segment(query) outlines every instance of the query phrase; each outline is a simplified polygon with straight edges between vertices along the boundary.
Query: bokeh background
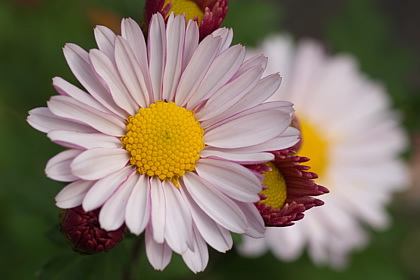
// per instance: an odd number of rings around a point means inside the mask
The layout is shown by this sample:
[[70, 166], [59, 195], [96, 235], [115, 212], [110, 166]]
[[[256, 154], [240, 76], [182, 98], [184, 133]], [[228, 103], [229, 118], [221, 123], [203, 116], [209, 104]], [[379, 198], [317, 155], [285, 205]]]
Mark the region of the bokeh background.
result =
[[346, 52], [355, 55], [359, 60], [362, 71], [374, 79], [384, 83], [394, 102], [394, 106], [404, 114], [404, 125], [409, 132], [411, 144], [404, 155], [410, 167], [413, 179], [407, 191], [396, 195], [388, 209], [393, 219], [392, 227], [382, 232], [371, 232], [371, 240], [366, 249], [353, 253], [349, 267], [339, 271], [313, 265], [306, 255], [293, 263], [281, 263], [269, 253], [258, 259], [240, 258], [234, 250], [222, 255], [210, 249], [210, 262], [205, 272], [194, 275], [176, 254], [164, 272], [157, 272], [148, 264], [143, 247], [138, 255], [133, 255], [131, 248], [136, 240], [129, 237], [109, 253], [82, 257], [71, 250], [58, 230], [58, 210], [54, 204], [54, 195], [65, 185], [45, 178], [44, 169], [47, 160], [60, 151], [60, 147], [50, 142], [45, 135], [33, 129], [26, 123], [27, 110], [45, 105], [50, 96], [56, 94], [52, 86], [52, 77], [60, 76], [73, 83], [78, 84], [66, 64], [62, 51], [65, 42], [73, 42], [87, 49], [95, 47], [93, 28], [96, 24], [106, 25], [118, 32], [120, 19], [125, 16], [141, 21], [144, 0], [0, 0], [0, 246], [0, 279], [243, 279], [369, 279], [395, 280], [406, 279], [420, 279], [420, 65], [420, 1], [379, 0], [230, 0], [229, 11], [223, 26], [234, 27], [234, 42], [252, 47], [269, 34], [287, 32], [297, 39], [309, 37], [320, 40], [331, 53]]

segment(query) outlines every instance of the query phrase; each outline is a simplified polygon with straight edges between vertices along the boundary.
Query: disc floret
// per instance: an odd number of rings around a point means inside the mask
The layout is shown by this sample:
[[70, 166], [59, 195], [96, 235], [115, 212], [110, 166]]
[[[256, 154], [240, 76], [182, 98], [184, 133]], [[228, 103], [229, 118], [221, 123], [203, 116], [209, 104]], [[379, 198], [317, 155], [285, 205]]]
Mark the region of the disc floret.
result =
[[166, 103], [162, 101], [158, 101], [147, 108], [140, 108], [138, 114], [127, 118], [127, 134], [121, 138], [124, 148], [131, 153], [130, 163], [136, 166], [139, 173], [151, 176], [158, 176], [160, 180], [168, 180], [178, 187], [178, 179], [185, 174], [186, 171], [195, 171], [195, 162], [200, 158], [199, 153], [205, 146], [203, 139], [204, 131], [199, 122], [194, 119], [194, 111], [187, 111], [184, 107], [179, 107], [173, 102]]

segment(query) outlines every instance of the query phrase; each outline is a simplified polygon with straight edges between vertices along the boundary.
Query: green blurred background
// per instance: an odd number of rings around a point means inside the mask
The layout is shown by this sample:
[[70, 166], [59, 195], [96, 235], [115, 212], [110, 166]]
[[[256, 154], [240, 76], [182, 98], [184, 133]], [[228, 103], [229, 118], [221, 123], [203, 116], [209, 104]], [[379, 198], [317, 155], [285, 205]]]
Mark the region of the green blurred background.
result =
[[269, 34], [288, 31], [296, 38], [309, 37], [321, 40], [332, 53], [347, 52], [354, 54], [360, 61], [361, 69], [371, 77], [384, 82], [397, 108], [403, 112], [405, 125], [410, 134], [411, 146], [404, 155], [411, 166], [414, 180], [409, 190], [396, 196], [389, 209], [393, 219], [393, 226], [384, 232], [371, 232], [371, 241], [366, 249], [354, 253], [349, 267], [341, 271], [333, 271], [326, 267], [315, 267], [306, 255], [294, 263], [281, 263], [270, 254], [258, 259], [241, 259], [234, 250], [222, 255], [210, 249], [210, 262], [205, 272], [194, 275], [176, 255], [164, 272], [155, 272], [149, 264], [143, 249], [137, 259], [131, 258], [131, 248], [135, 239], [128, 237], [117, 248], [106, 254], [80, 257], [68, 247], [58, 230], [58, 210], [54, 204], [54, 196], [65, 184], [47, 179], [44, 174], [44, 167], [49, 158], [61, 150], [59, 146], [52, 144], [45, 135], [31, 128], [25, 121], [28, 110], [45, 105], [50, 96], [56, 94], [51, 84], [53, 76], [60, 76], [73, 83], [78, 84], [66, 64], [62, 51], [65, 42], [73, 42], [87, 49], [95, 47], [93, 28], [96, 23], [117, 28], [121, 17], [131, 17], [137, 21], [141, 20], [144, 0], [75, 0], [71, 1], [53, 0], [1, 0], [0, 5], [0, 151], [0, 279], [120, 279], [122, 274], [128, 279], [249, 279], [261, 278], [280, 279], [381, 279], [385, 280], [420, 279], [420, 182], [420, 155], [416, 155], [420, 146], [420, 64], [419, 1], [367, 0], [278, 0], [230, 0], [229, 12], [223, 25], [234, 28], [234, 42], [252, 46]]

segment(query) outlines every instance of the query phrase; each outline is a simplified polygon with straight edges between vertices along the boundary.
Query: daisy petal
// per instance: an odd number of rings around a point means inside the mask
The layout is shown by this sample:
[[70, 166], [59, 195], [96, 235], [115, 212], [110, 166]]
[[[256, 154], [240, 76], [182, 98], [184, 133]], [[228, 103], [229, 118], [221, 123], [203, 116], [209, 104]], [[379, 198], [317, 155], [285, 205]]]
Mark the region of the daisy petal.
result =
[[[242, 164], [254, 164], [266, 162], [270, 161], [274, 159], [274, 155], [271, 153], [266, 153], [262, 152], [256, 153], [235, 153], [234, 149], [227, 149], [217, 150], [219, 149], [206, 148], [200, 152], [200, 158], [209, 158], [226, 160], [231, 161]], [[231, 151], [224, 151], [226, 150], [233, 150]]]
[[104, 81], [108, 87], [112, 96], [112, 97], [116, 104], [130, 115], [135, 115], [138, 110], [138, 105], [133, 99], [122, 81], [121, 82], [120, 76], [115, 66], [109, 58], [105, 54], [100, 51], [94, 49], [89, 52], [89, 58], [96, 72]]
[[139, 236], [143, 232], [149, 221], [150, 211], [150, 183], [147, 175], [140, 175], [139, 179], [134, 187], [127, 204], [125, 216], [126, 223], [131, 232]]
[[244, 62], [239, 69], [232, 79], [235, 79], [240, 76], [247, 71], [252, 68], [258, 66], [260, 66], [265, 69], [267, 65], [268, 59], [268, 58], [262, 55], [260, 55], [252, 57]]
[[168, 244], [172, 250], [180, 254], [184, 253], [188, 247], [194, 248], [193, 240], [192, 235], [192, 220], [191, 215], [189, 210], [186, 206], [185, 202], [178, 189], [171, 183], [166, 180], [162, 182], [165, 190], [165, 194], [166, 206], [171, 211], [166, 211], [165, 234], [165, 239]]
[[107, 200], [103, 206], [100, 211], [99, 217], [99, 221], [102, 228], [108, 231], [112, 231], [116, 230], [122, 226], [124, 222], [126, 207], [128, 200], [133, 189], [137, 181], [138, 176], [134, 170], [127, 179], [127, 180], [123, 182], [112, 196]]
[[205, 125], [211, 125], [230, 116], [234, 115], [245, 110], [256, 106], [267, 100], [269, 97], [273, 95], [280, 85], [281, 79], [278, 74], [274, 74], [260, 80], [255, 87], [236, 103], [224, 112], [220, 114], [215, 116], [207, 121]]
[[99, 133], [82, 133], [71, 131], [62, 131], [56, 130], [47, 134], [48, 138], [53, 142], [62, 146], [70, 148], [81, 149], [104, 148], [120, 148], [122, 145], [121, 141], [116, 137], [106, 135]]
[[186, 67], [189, 63], [198, 45], [199, 39], [199, 30], [197, 25], [194, 21], [190, 20], [187, 25], [187, 26], [185, 34], [185, 40], [184, 51], [182, 67], [182, 71], [183, 73]]
[[165, 24], [162, 17], [155, 14], [152, 17], [149, 34], [148, 44], [149, 66], [151, 81], [153, 89], [153, 103], [160, 100], [161, 96], [162, 84], [162, 80], [165, 62], [166, 43]]
[[[240, 201], [249, 202], [258, 202], [260, 199], [258, 194], [263, 190], [261, 184], [258, 178], [248, 169], [238, 164], [227, 161], [216, 160], [212, 159], [203, 159], [196, 163], [196, 171], [200, 177], [204, 179], [220, 190], [222, 192], [228, 196]], [[240, 185], [240, 188], [236, 187]]]
[[206, 181], [202, 179], [197, 175], [191, 172], [187, 172], [182, 178], [186, 188], [191, 195], [191, 196], [204, 212], [219, 224], [233, 232], [240, 233], [244, 233], [247, 227], [246, 217], [237, 205], [231, 200], [217, 190]]
[[203, 211], [196, 203], [191, 197], [184, 187], [180, 186], [180, 190], [191, 212], [193, 219], [195, 225], [207, 243], [215, 249], [220, 252], [225, 252], [231, 248], [233, 244], [232, 236], [228, 230], [222, 227], [218, 224]]
[[125, 127], [123, 122], [115, 116], [104, 113], [100, 111], [96, 110], [91, 107], [79, 102], [71, 97], [63, 96], [53, 96], [48, 103], [48, 107], [52, 113], [60, 117], [68, 119], [85, 124], [89, 125], [95, 129], [106, 134], [117, 136], [123, 136], [125, 133]]
[[55, 115], [51, 112], [49, 108], [43, 107], [39, 107], [41, 108], [36, 108], [29, 111], [29, 115], [27, 118], [28, 123], [33, 127], [41, 132], [48, 133], [53, 130], [62, 130], [78, 132], [85, 133], [93, 133], [98, 132], [91, 127], [78, 123], [68, 120], [63, 119]]
[[111, 112], [99, 102], [90, 95], [82, 90], [59, 77], [54, 77], [53, 80], [53, 85], [54, 87], [60, 95], [69, 96], [89, 106], [98, 110], [109, 114]]
[[160, 244], [164, 242], [165, 224], [166, 209], [165, 198], [165, 194], [162, 183], [156, 176], [155, 176], [150, 179], [151, 185], [150, 191], [151, 203], [151, 224], [153, 232], [153, 237], [154, 241]]
[[266, 142], [261, 143], [257, 145], [242, 148], [234, 149], [223, 149], [223, 152], [228, 153], [255, 153], [259, 151], [275, 151], [285, 149], [290, 147], [294, 145], [299, 141], [300, 131], [293, 127], [287, 127], [285, 131], [278, 136]]
[[228, 49], [232, 42], [233, 38], [233, 31], [230, 27], [229, 29], [224, 27], [216, 30], [211, 34], [214, 37], [221, 37], [222, 39], [222, 41], [219, 48], [218, 53], [221, 53], [227, 49]]
[[254, 238], [260, 238], [264, 237], [265, 229], [265, 225], [261, 215], [258, 210], [253, 203], [245, 203], [237, 202], [237, 204], [241, 209], [247, 218], [248, 223], [248, 227], [245, 233], [247, 235]]
[[167, 46], [171, 46], [166, 49], [166, 61], [163, 78], [162, 93], [162, 100], [172, 101], [174, 98], [176, 89], [178, 85], [179, 79], [181, 75], [183, 55], [184, 42], [185, 30], [180, 26], [185, 26], [185, 22], [184, 17], [178, 17], [174, 18], [174, 14], [172, 12], [168, 19], [167, 28], [167, 39]]
[[182, 257], [184, 261], [191, 270], [195, 273], [204, 271], [208, 263], [209, 257], [207, 245], [203, 238], [201, 236], [197, 229], [194, 229], [194, 246], [195, 250], [194, 251], [188, 250], [183, 254], [182, 253]]
[[138, 24], [134, 20], [130, 19], [123, 19], [121, 28], [122, 36], [129, 44], [133, 53], [134, 54], [142, 72], [142, 76], [138, 77], [141, 82], [144, 81], [144, 92], [148, 94], [149, 101], [153, 98], [149, 95], [152, 93], [152, 89], [149, 71], [147, 53], [147, 49], [143, 33]]
[[245, 56], [245, 48], [239, 45], [237, 45], [230, 48], [218, 56], [214, 61], [210, 67], [203, 80], [196, 92], [191, 98], [188, 102], [187, 109], [192, 109], [202, 101], [207, 99], [211, 96], [224, 85], [229, 81], [239, 68], [243, 61]]
[[101, 206], [117, 189], [122, 183], [126, 181], [129, 175], [133, 170], [132, 166], [128, 166], [97, 181], [91, 188], [88, 192], [83, 200], [83, 209], [87, 212], [95, 209]]
[[211, 63], [216, 55], [220, 42], [221, 38], [213, 38], [209, 36], [204, 39], [199, 45], [195, 51], [188, 65], [182, 75], [178, 86], [177, 93], [175, 97], [175, 103], [179, 106], [184, 106], [194, 93], [203, 79], [204, 76], [211, 64]]
[[138, 24], [132, 19], [128, 18], [122, 20], [121, 29], [121, 34], [124, 39], [128, 42], [142, 70], [143, 73], [148, 73], [147, 52], [146, 45], [143, 34]]
[[70, 167], [71, 163], [82, 151], [71, 149], [72, 150], [67, 150], [60, 153], [55, 156], [49, 160], [46, 166], [45, 170], [47, 177], [57, 181], [64, 182], [69, 182], [74, 181], [80, 179], [73, 174]]
[[[263, 103], [251, 108], [245, 110], [229, 117], [216, 122], [215, 121], [217, 117], [212, 119], [201, 122], [201, 126], [205, 129], [209, 130], [215, 127], [223, 125], [233, 120], [239, 119], [245, 116], [259, 112], [270, 111], [279, 111], [288, 114], [290, 118], [290, 123], [294, 112], [293, 105], [292, 103], [285, 101], [275, 101]], [[288, 124], [284, 129], [289, 126]]]
[[204, 107], [201, 111], [197, 113], [197, 120], [203, 121], [211, 118], [221, 114], [236, 103], [254, 87], [255, 87], [263, 73], [263, 68], [258, 66], [253, 68], [252, 68], [236, 79], [223, 87], [210, 98]]
[[89, 62], [89, 56], [87, 52], [78, 46], [73, 44], [66, 44], [63, 50], [66, 60], [70, 68], [77, 79], [88, 92], [97, 100], [103, 105], [111, 111], [121, 117], [126, 118], [129, 116], [123, 110], [116, 105], [108, 91], [106, 90], [98, 79], [91, 66]]
[[86, 194], [96, 181], [77, 180], [70, 184], [65, 187], [57, 194], [55, 198], [56, 202], [56, 206], [63, 209], [67, 209], [76, 207], [82, 204], [84, 198]]
[[126, 150], [122, 149], [95, 148], [85, 151], [75, 158], [71, 164], [71, 169], [73, 173], [80, 178], [87, 180], [97, 180], [109, 175], [110, 174], [122, 169], [126, 164], [130, 158], [129, 154]]
[[127, 88], [130, 93], [131, 97], [142, 107], [148, 107], [150, 103], [149, 94], [144, 76], [144, 75], [139, 64], [135, 58], [135, 56], [130, 47], [128, 42], [124, 39], [118, 35], [115, 42], [115, 54], [116, 64], [119, 72], [123, 81]]
[[99, 25], [94, 29], [94, 33], [96, 41], [100, 51], [101, 51], [105, 54], [114, 62], [114, 44], [116, 36], [116, 34], [110, 29], [104, 26]]
[[290, 125], [291, 119], [289, 115], [283, 112], [273, 111], [263, 111], [252, 114], [236, 119], [214, 128], [205, 134], [203, 140], [207, 145], [222, 148], [237, 148], [255, 145], [268, 141], [279, 135], [283, 131]]
[[172, 255], [172, 251], [169, 246], [165, 243], [160, 243], [162, 244], [157, 243], [153, 238], [153, 234], [150, 232], [149, 228], [147, 228], [145, 234], [145, 241], [146, 251], [147, 257], [151, 265], [157, 270], [163, 270], [169, 263], [171, 259]]

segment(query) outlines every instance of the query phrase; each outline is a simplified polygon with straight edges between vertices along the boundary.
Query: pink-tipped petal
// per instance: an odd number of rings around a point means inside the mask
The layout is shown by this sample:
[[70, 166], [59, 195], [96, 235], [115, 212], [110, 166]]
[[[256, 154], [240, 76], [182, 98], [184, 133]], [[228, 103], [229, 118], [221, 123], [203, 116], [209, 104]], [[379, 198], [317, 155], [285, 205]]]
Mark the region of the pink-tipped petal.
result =
[[33, 127], [38, 130], [42, 132], [47, 133], [54, 130], [63, 130], [76, 132], [87, 133], [94, 133], [98, 131], [89, 126], [76, 122], [69, 120], [64, 119], [57, 116], [52, 113], [49, 108], [43, 107], [39, 107], [41, 108], [36, 108], [29, 111], [29, 115], [27, 118], [28, 123]]
[[300, 131], [293, 127], [287, 127], [285, 131], [278, 136], [266, 142], [261, 143], [257, 145], [234, 149], [224, 149], [223, 152], [230, 153], [254, 153], [260, 151], [276, 151], [281, 150], [292, 147], [294, 145], [299, 141]]
[[156, 14], [152, 16], [150, 27], [148, 43], [149, 66], [150, 74], [151, 81], [153, 89], [153, 103], [161, 99], [162, 85], [162, 79], [164, 71], [166, 58], [165, 56], [166, 50], [166, 41], [165, 24], [160, 14]]
[[102, 178], [123, 168], [129, 160], [129, 153], [124, 149], [95, 148], [85, 151], [76, 157], [71, 164], [71, 170], [74, 174], [80, 178], [87, 180], [97, 180]]
[[183, 254], [189, 248], [194, 248], [192, 233], [192, 220], [190, 212], [186, 205], [184, 200], [180, 193], [179, 189], [174, 186], [173, 184], [166, 180], [162, 182], [165, 190], [165, 196], [166, 206], [169, 211], [166, 211], [165, 234], [165, 239], [167, 243], [171, 248], [171, 249], [179, 254]]
[[222, 148], [240, 148], [259, 144], [270, 140], [277, 136], [289, 126], [291, 119], [289, 115], [283, 112], [275, 111], [263, 111], [245, 116], [231, 121], [217, 127], [205, 133], [203, 139], [206, 144], [210, 146]]
[[168, 19], [166, 37], [167, 44], [166, 53], [166, 63], [164, 71], [163, 79], [162, 92], [162, 100], [173, 101], [178, 84], [181, 75], [182, 67], [183, 54], [185, 31], [184, 27], [185, 23], [184, 17], [178, 17], [174, 18], [173, 12]]
[[55, 198], [57, 207], [64, 209], [68, 209], [76, 207], [82, 204], [84, 198], [86, 194], [93, 185], [95, 181], [78, 180], [73, 182], [65, 187], [57, 194]]
[[94, 33], [97, 44], [100, 51], [101, 51], [108, 56], [111, 60], [111, 61], [115, 62], [114, 55], [114, 44], [116, 36], [116, 34], [110, 29], [104, 26], [99, 25], [94, 29]]
[[175, 97], [175, 103], [179, 106], [184, 106], [195, 92], [197, 89], [217, 53], [218, 48], [220, 43], [220, 38], [206, 37], [199, 45], [195, 51], [188, 65], [182, 75], [178, 86], [177, 93]]
[[246, 153], [242, 152], [236, 153], [234, 150], [236, 149], [220, 149], [208, 148], [200, 151], [200, 158], [209, 158], [225, 160], [234, 162], [242, 164], [249, 164], [262, 163], [270, 161], [275, 157], [270, 153], [261, 152], [257, 153]]
[[126, 181], [129, 174], [133, 171], [132, 167], [128, 166], [97, 181], [91, 188], [86, 195], [83, 201], [83, 209], [86, 211], [90, 211], [100, 207], [118, 188], [122, 183]]
[[146, 228], [145, 237], [145, 241], [146, 251], [147, 257], [151, 265], [157, 270], [163, 270], [169, 263], [171, 259], [172, 255], [172, 251], [170, 247], [165, 243], [158, 243], [154, 240], [153, 235], [148, 228]]
[[125, 118], [129, 115], [120, 108], [116, 105], [111, 96], [109, 92], [106, 90], [98, 79], [91, 66], [89, 60], [89, 56], [87, 52], [78, 46], [74, 44], [66, 44], [63, 50], [66, 60], [70, 68], [77, 79], [88, 92], [97, 100], [103, 105], [111, 111], [121, 117]]
[[216, 30], [211, 34], [214, 37], [219, 37], [223, 40], [222, 41], [219, 48], [218, 53], [221, 53], [227, 49], [228, 49], [232, 42], [233, 38], [233, 31], [230, 27], [229, 29], [224, 27]]
[[208, 263], [209, 257], [207, 244], [196, 228], [194, 228], [194, 251], [190, 250], [187, 250], [184, 254], [183, 252], [182, 257], [184, 261], [191, 270], [195, 273], [204, 271]]
[[63, 131], [55, 130], [47, 134], [48, 138], [50, 138], [52, 142], [56, 143], [62, 146], [77, 149], [107, 148], [121, 148], [122, 144], [119, 138], [99, 133], [82, 133], [71, 131]]
[[248, 169], [238, 164], [227, 161], [208, 159], [203, 159], [196, 163], [196, 171], [199, 176], [207, 181], [229, 197], [233, 197], [237, 200], [247, 202], [258, 202], [260, 199], [258, 194], [263, 190], [261, 184], [258, 178]]
[[167, 207], [165, 201], [165, 194], [163, 186], [161, 181], [155, 176], [150, 179], [151, 187], [150, 186], [151, 207], [151, 222], [153, 237], [154, 241], [160, 244], [164, 243], [165, 229], [165, 220]]
[[235, 79], [240, 76], [251, 68], [255, 67], [256, 66], [260, 66], [265, 69], [267, 65], [268, 61], [268, 58], [262, 55], [258, 55], [250, 58], [243, 63], [240, 68], [234, 76], [233, 79]]
[[237, 202], [237, 204], [241, 209], [247, 218], [248, 223], [248, 227], [245, 233], [247, 235], [254, 238], [260, 238], [264, 237], [265, 229], [265, 225], [260, 213], [253, 203], [245, 203]]
[[207, 121], [205, 125], [211, 125], [215, 123], [228, 117], [244, 111], [248, 109], [256, 106], [266, 101], [269, 97], [273, 95], [280, 85], [281, 79], [278, 74], [274, 74], [259, 80], [256, 86], [237, 102], [223, 113], [215, 116]]
[[204, 180], [194, 173], [188, 171], [182, 178], [186, 188], [191, 195], [191, 196], [204, 212], [219, 224], [224, 227], [236, 233], [244, 233], [247, 227], [246, 217], [237, 205], [231, 200], [212, 186], [211, 184]]
[[223, 253], [232, 248], [233, 242], [232, 237], [229, 231], [223, 227], [218, 224], [211, 218], [199, 207], [191, 196], [183, 186], [181, 186], [180, 189], [187, 204], [193, 218], [194, 223], [204, 239], [211, 246], [218, 251]]
[[[206, 130], [210, 130], [216, 127], [226, 124], [226, 123], [234, 120], [239, 119], [245, 116], [259, 112], [270, 111], [276, 111], [283, 112], [289, 115], [290, 119], [290, 123], [293, 115], [294, 111], [293, 107], [291, 103], [286, 101], [275, 101], [273, 102], [266, 102], [245, 110], [229, 117], [215, 122], [214, 119], [212, 119], [201, 122], [201, 126]], [[284, 129], [289, 126], [290, 125], [286, 125]]]
[[72, 150], [67, 150], [60, 153], [55, 156], [49, 160], [46, 166], [45, 170], [47, 177], [57, 181], [65, 182], [69, 182], [74, 181], [80, 179], [72, 173], [70, 166], [72, 162], [82, 151], [78, 150], [70, 149]]
[[230, 48], [215, 58], [214, 62], [213, 62], [196, 92], [191, 98], [188, 102], [187, 109], [192, 109], [202, 101], [207, 99], [211, 96], [224, 85], [229, 81], [239, 68], [243, 61], [245, 56], [245, 48], [240, 45], [237, 45]]
[[69, 96], [89, 106], [105, 113], [112, 114], [111, 112], [98, 101], [92, 97], [92, 96], [70, 83], [59, 77], [54, 77], [53, 80], [53, 85], [54, 87], [60, 95]]
[[147, 175], [140, 175], [138, 181], [134, 187], [127, 204], [125, 215], [126, 224], [130, 231], [136, 235], [140, 235], [144, 230], [149, 222], [150, 214], [150, 183], [149, 179]]
[[112, 96], [112, 97], [116, 104], [130, 115], [135, 115], [139, 109], [138, 104], [134, 101], [120, 77], [119, 73], [114, 64], [105, 54], [100, 51], [94, 49], [89, 52], [89, 58], [97, 74], [101, 77], [108, 87]]
[[185, 39], [184, 50], [182, 67], [182, 71], [183, 73], [186, 67], [189, 63], [195, 51], [198, 46], [199, 38], [199, 31], [196, 23], [195, 22], [190, 20], [187, 25], [186, 31], [185, 34]]
[[144, 36], [138, 24], [132, 19], [128, 18], [122, 20], [121, 29], [121, 34], [123, 38], [127, 40], [135, 56], [137, 61], [142, 69], [142, 73], [148, 73], [147, 60], [147, 50], [146, 43], [144, 39]]
[[263, 73], [263, 69], [257, 66], [251, 69], [233, 81], [227, 84], [214, 94], [208, 101], [204, 107], [201, 111], [197, 113], [197, 120], [203, 121], [214, 117], [221, 114], [236, 103], [248, 93], [251, 89], [255, 87]]
[[[138, 24], [134, 20], [130, 19], [123, 19], [121, 29], [122, 33], [122, 37], [127, 40], [136, 58], [136, 59], [140, 66], [142, 73], [145, 86], [144, 86], [148, 94], [150, 101], [152, 98], [152, 89], [149, 71], [146, 42], [145, 42], [143, 34]], [[141, 77], [138, 78], [141, 79]]]
[[144, 108], [150, 106], [150, 100], [149, 91], [146, 84], [146, 80], [147, 78], [142, 71], [140, 64], [137, 62], [129, 44], [123, 37], [117, 36], [115, 43], [115, 54], [116, 64], [119, 72], [123, 81], [127, 88], [130, 93], [131, 97], [135, 100], [137, 104]]
[[130, 175], [126, 181], [122, 183], [113, 195], [107, 200], [103, 206], [100, 211], [99, 217], [99, 221], [102, 228], [108, 231], [112, 231], [116, 230], [122, 226], [125, 220], [125, 216], [126, 206], [131, 193], [137, 181], [138, 176], [134, 170]]
[[91, 126], [93, 128], [101, 132], [109, 135], [118, 136], [123, 136], [126, 129], [123, 122], [115, 116], [104, 113], [82, 103], [70, 97], [64, 96], [53, 96], [48, 103], [48, 107], [52, 113], [63, 118]]

